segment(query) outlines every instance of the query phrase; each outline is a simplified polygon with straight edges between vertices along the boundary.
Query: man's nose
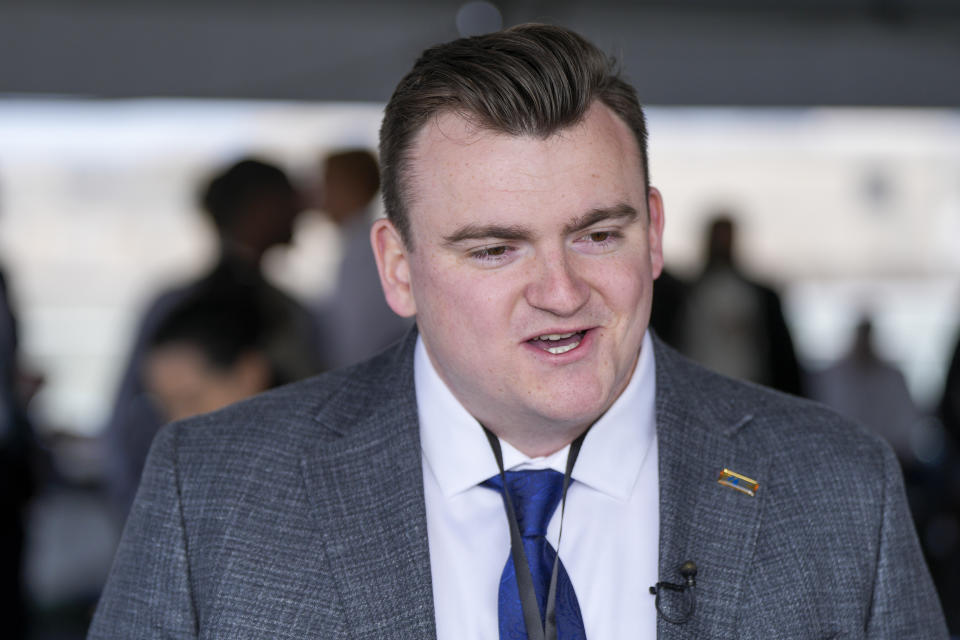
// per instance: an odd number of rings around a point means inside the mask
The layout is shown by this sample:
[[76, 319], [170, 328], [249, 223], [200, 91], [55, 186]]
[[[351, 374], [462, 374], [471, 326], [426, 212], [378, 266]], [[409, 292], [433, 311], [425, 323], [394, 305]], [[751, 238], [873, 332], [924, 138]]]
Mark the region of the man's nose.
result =
[[531, 306], [561, 317], [569, 317], [581, 309], [588, 301], [590, 294], [590, 286], [578, 271], [577, 266], [563, 250], [545, 252], [538, 256], [531, 280], [526, 287], [525, 296], [527, 301]]

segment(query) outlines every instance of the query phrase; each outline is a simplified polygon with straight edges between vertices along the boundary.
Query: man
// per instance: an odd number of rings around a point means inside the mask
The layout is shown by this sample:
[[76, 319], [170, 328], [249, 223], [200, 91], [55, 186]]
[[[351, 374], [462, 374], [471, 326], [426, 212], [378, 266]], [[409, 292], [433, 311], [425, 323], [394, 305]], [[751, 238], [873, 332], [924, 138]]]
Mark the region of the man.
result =
[[328, 153], [323, 160], [322, 180], [317, 206], [339, 229], [342, 247], [342, 255], [332, 293], [316, 305], [319, 344], [326, 366], [333, 368], [355, 364], [371, 357], [399, 339], [409, 330], [412, 322], [393, 313], [384, 301], [369, 238], [370, 226], [374, 216], [374, 203], [380, 187], [379, 167], [375, 155], [367, 149], [343, 149]]
[[375, 638], [639, 638], [947, 637], [909, 517], [894, 456], [878, 439], [815, 406], [709, 373], [661, 346], [646, 330], [654, 279], [662, 268], [663, 205], [659, 192], [647, 184], [644, 120], [633, 90], [610, 72], [610, 60], [581, 38], [565, 29], [532, 25], [428, 49], [391, 97], [380, 134], [387, 219], [374, 224], [371, 235], [386, 298], [396, 313], [415, 316], [419, 332], [374, 360], [164, 430], [157, 440], [90, 637]]

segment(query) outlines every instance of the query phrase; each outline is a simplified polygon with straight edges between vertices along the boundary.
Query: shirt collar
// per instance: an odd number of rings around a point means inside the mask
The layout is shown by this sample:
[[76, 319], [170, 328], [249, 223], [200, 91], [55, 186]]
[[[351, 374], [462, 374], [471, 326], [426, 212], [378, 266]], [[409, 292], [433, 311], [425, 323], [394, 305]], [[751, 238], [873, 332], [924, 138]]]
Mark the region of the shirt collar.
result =
[[[655, 437], [655, 366], [652, 340], [647, 332], [643, 340], [638, 361], [628, 385], [604, 415], [595, 422], [585, 439], [572, 475], [575, 480], [618, 500], [625, 501], [630, 497], [641, 467]], [[426, 464], [436, 479], [444, 496], [448, 498], [473, 487], [499, 472], [486, 437], [478, 421], [470, 415], [445, 384], [432, 364], [421, 337], [418, 337], [414, 358], [414, 377], [419, 416], [421, 443]], [[505, 469], [548, 468], [564, 473], [569, 445], [547, 457], [530, 458], [501, 439]]]

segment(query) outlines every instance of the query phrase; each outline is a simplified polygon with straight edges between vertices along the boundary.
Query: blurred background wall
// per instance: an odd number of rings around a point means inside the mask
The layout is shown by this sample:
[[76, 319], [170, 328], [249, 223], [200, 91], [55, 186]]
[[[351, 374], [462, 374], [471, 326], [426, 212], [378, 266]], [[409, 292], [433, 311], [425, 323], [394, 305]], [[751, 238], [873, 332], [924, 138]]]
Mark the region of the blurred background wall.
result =
[[[850, 332], [863, 309], [875, 314], [881, 350], [902, 365], [918, 402], [928, 406], [938, 399], [960, 309], [960, 111], [944, 109], [653, 107], [649, 108], [652, 180], [664, 192], [667, 214], [666, 247], [668, 265], [680, 275], [693, 276], [702, 264], [703, 226], [717, 207], [734, 211], [740, 220], [740, 252], [746, 268], [783, 287], [787, 314], [802, 362], [816, 369], [847, 350]], [[375, 144], [381, 105], [369, 104], [178, 99], [94, 100], [0, 99], [0, 251], [21, 316], [23, 356], [47, 378], [32, 407], [45, 427], [94, 437], [104, 422], [139, 313], [156, 291], [199, 271], [213, 259], [214, 242], [195, 201], [199, 182], [215, 167], [248, 152], [276, 159], [305, 181], [313, 178], [321, 149]], [[308, 301], [321, 296], [330, 285], [340, 250], [330, 224], [319, 215], [301, 216], [293, 245], [267, 256], [268, 269], [275, 281]]]

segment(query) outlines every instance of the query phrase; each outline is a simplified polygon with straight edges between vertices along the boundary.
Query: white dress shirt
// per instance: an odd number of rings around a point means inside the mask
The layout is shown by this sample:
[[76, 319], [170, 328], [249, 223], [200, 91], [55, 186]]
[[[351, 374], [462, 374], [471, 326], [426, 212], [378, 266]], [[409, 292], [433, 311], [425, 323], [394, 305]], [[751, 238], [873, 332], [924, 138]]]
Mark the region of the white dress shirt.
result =
[[[646, 335], [638, 362], [627, 388], [587, 434], [572, 474], [574, 481], [568, 490], [559, 555], [572, 581], [582, 613], [587, 638], [601, 640], [656, 638], [656, 609], [648, 588], [657, 582], [659, 527], [658, 473], [655, 419], [655, 372], [652, 340]], [[421, 339], [415, 351], [415, 382], [420, 424], [427, 523], [438, 640], [496, 640], [498, 636], [498, 598], [500, 578], [510, 550], [508, 523], [500, 493], [477, 485], [499, 472], [496, 461], [480, 425], [457, 400], [434, 369]], [[505, 469], [553, 469], [564, 473], [569, 446], [551, 455], [531, 459], [501, 439]], [[556, 549], [561, 515], [559, 506], [548, 527], [547, 539]]]

